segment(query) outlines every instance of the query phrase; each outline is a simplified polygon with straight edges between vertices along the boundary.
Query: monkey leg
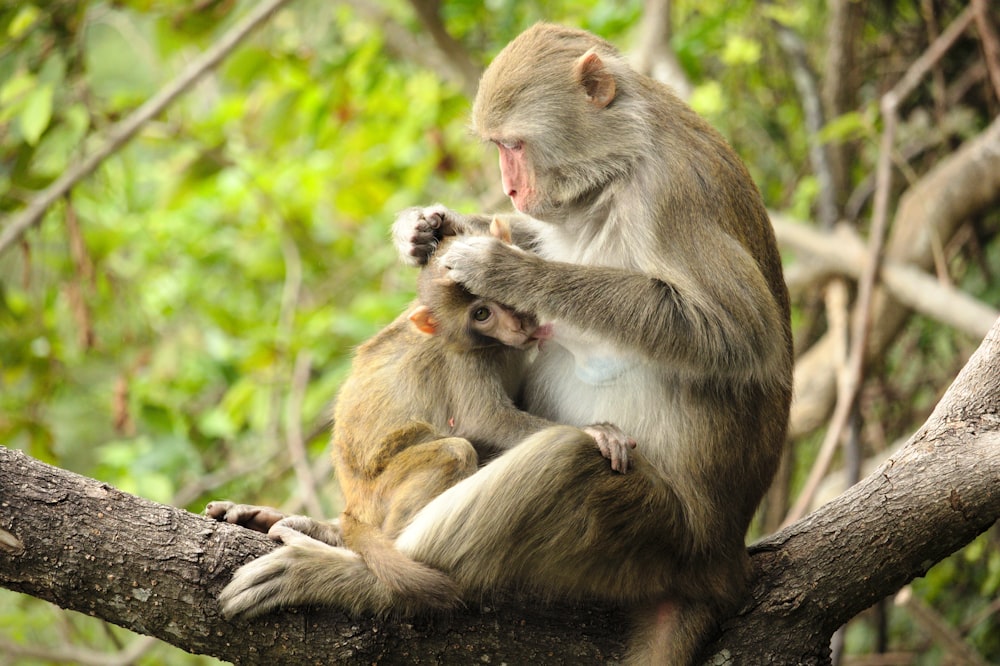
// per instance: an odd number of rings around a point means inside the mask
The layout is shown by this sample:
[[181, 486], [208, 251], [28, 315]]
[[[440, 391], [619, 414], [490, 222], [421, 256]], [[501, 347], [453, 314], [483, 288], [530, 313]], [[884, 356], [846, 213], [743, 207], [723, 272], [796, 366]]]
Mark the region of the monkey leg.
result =
[[345, 548], [328, 545], [290, 528], [274, 525], [271, 534], [283, 542], [283, 546], [241, 567], [220, 594], [219, 599], [223, 614], [228, 617], [239, 615], [254, 617], [281, 607], [304, 605], [333, 605], [354, 614], [412, 615], [420, 611], [449, 609], [461, 604], [457, 586], [443, 573], [407, 558], [394, 549], [397, 578], [391, 581], [382, 580], [359, 554]]
[[371, 613], [410, 616], [422, 612], [454, 608], [462, 603], [459, 588], [446, 574], [401, 554], [381, 529], [398, 530], [431, 498], [477, 470], [477, 455], [471, 444], [463, 438], [445, 438], [405, 448], [393, 456], [366, 495], [358, 485], [342, 520], [344, 542], [354, 550], [338, 547], [342, 543], [327, 540], [315, 529], [330, 526], [298, 515], [286, 518], [272, 525], [269, 535], [286, 545], [241, 567], [219, 597], [224, 614], [255, 616], [284, 605], [325, 604], [337, 606], [357, 615]]
[[450, 437], [415, 445], [400, 452], [379, 477], [376, 494], [387, 498], [387, 510], [381, 523], [382, 532], [390, 538], [394, 538], [413, 516], [433, 498], [475, 472], [478, 464], [478, 456], [470, 442], [464, 438]]
[[560, 426], [537, 433], [430, 502], [403, 531], [396, 541], [397, 548], [412, 558], [449, 573], [466, 594], [503, 587], [532, 590], [544, 597], [594, 598], [635, 609], [638, 630], [628, 662], [635, 664], [689, 663], [718, 619], [733, 610], [745, 580], [745, 548], [718, 558], [697, 550], [690, 535], [684, 508], [665, 477], [656, 472], [638, 449], [632, 456], [628, 474], [615, 473], [587, 434], [575, 428]]
[[706, 640], [717, 628], [718, 621], [721, 616], [718, 608], [695, 601], [684, 603], [673, 601], [662, 601], [633, 614], [633, 629], [630, 639], [625, 663], [629, 666], [658, 666], [664, 664], [702, 663], [695, 659]]
[[535, 588], [562, 596], [588, 597], [629, 604], [655, 599], [674, 582], [677, 564], [691, 547], [684, 526], [683, 510], [675, 494], [638, 451], [633, 456], [629, 474], [617, 474], [595, 446], [593, 438], [577, 428], [562, 426], [540, 431], [431, 501], [400, 534], [396, 545], [409, 556], [450, 573], [464, 590], [486, 590], [503, 586]]

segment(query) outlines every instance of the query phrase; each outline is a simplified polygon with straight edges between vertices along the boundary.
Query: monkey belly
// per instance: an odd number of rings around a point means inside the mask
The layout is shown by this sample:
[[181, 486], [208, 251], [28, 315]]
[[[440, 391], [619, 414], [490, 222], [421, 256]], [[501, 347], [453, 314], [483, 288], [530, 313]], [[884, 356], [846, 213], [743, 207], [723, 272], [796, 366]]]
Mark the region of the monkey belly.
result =
[[[678, 422], [675, 415], [681, 407], [682, 392], [669, 387], [670, 380], [655, 366], [631, 355], [609, 355], [604, 351], [589, 355], [574, 353], [559, 345], [549, 345], [539, 353], [527, 376], [524, 397], [527, 411], [552, 421], [581, 427], [602, 422], [612, 423], [636, 440], [643, 453], [649, 457], [670, 446], [665, 439], [671, 435], [662, 425], [666, 422]], [[659, 467], [661, 460], [650, 460]]]

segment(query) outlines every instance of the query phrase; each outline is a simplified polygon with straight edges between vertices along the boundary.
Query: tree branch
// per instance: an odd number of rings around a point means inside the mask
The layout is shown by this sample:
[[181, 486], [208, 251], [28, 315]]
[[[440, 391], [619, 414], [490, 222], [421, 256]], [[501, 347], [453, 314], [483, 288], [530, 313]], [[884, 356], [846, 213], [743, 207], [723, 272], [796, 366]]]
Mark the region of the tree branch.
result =
[[[100, 482], [46, 465], [20, 452], [0, 447], [0, 584], [159, 638], [192, 652], [209, 654], [238, 663], [362, 662], [423, 663], [429, 655], [445, 655], [451, 660], [527, 663], [594, 663], [622, 657], [626, 632], [624, 612], [592, 607], [503, 602], [441, 618], [409, 622], [352, 619], [333, 609], [302, 609], [273, 614], [253, 621], [226, 621], [219, 616], [216, 595], [239, 565], [275, 547], [263, 535], [129, 495]], [[742, 613], [727, 622], [712, 649], [719, 663], [823, 663], [830, 634], [845, 621], [926, 571], [927, 567], [969, 542], [1000, 517], [1000, 348], [999, 320], [924, 426], [871, 476], [816, 512], [751, 548], [756, 578]]]
[[449, 34], [440, 16], [440, 0], [409, 0], [411, 5], [424, 27], [430, 34], [437, 48], [446, 59], [450, 66], [459, 76], [462, 83], [462, 90], [470, 100], [475, 96], [482, 69], [473, 61], [465, 47]]
[[752, 594], [739, 617], [731, 621], [716, 648], [730, 651], [729, 663], [828, 663], [828, 640], [833, 631], [855, 615], [927, 571], [928, 567], [972, 540], [1000, 519], [1000, 372], [1000, 324], [998, 320], [926, 422], [900, 450], [884, 462], [873, 474], [806, 518], [751, 547], [756, 578]]
[[[966, 219], [1000, 202], [1000, 119], [996, 119], [982, 133], [966, 142], [913, 184], [901, 197], [886, 246], [885, 261], [927, 268], [933, 264], [932, 238], [936, 236], [944, 243]], [[825, 335], [797, 360], [795, 371], [795, 392], [789, 428], [790, 437], [797, 437], [824, 424], [834, 400], [835, 365], [830, 350], [832, 340]], [[890, 344], [910, 313], [909, 307], [895, 301], [881, 285], [873, 295], [873, 327], [867, 349], [869, 357], [877, 356]]]
[[[914, 310], [976, 338], [984, 336], [1000, 314], [999, 310], [950, 285], [941, 282], [919, 268], [894, 261], [885, 261], [881, 271], [882, 284], [894, 299]], [[823, 232], [772, 211], [771, 218], [780, 247], [809, 256], [802, 261], [811, 276], [827, 276], [833, 273], [858, 279], [865, 263], [865, 247], [856, 232], [846, 226], [840, 226], [830, 233]], [[790, 291], [800, 291], [805, 287], [798, 281], [797, 263], [785, 270]]]
[[182, 73], [162, 88], [151, 98], [112, 128], [102, 146], [66, 171], [55, 181], [32, 199], [27, 206], [9, 220], [0, 233], [0, 256], [31, 227], [40, 222], [49, 207], [95, 170], [104, 160], [119, 150], [147, 123], [158, 115], [210, 71], [220, 64], [247, 36], [290, 0], [266, 0], [254, 8], [244, 19], [234, 26], [214, 44], [189, 64]]
[[631, 54], [631, 62], [635, 69], [670, 86], [681, 99], [688, 100], [693, 92], [693, 88], [670, 44], [672, 29], [671, 11], [672, 7], [672, 0], [645, 0], [643, 13], [636, 45]]

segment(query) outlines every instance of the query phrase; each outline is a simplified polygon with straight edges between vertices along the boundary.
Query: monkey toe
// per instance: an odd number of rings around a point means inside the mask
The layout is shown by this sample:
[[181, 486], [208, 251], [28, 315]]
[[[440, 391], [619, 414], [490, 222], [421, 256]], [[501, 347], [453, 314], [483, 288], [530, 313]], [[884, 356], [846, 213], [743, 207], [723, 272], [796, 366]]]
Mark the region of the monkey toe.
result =
[[287, 569], [286, 561], [280, 549], [269, 554], [252, 561], [239, 569], [230, 582], [219, 595], [219, 601], [223, 615], [229, 619], [239, 616], [250, 618], [264, 614], [282, 605], [277, 593], [283, 588], [281, 582]]

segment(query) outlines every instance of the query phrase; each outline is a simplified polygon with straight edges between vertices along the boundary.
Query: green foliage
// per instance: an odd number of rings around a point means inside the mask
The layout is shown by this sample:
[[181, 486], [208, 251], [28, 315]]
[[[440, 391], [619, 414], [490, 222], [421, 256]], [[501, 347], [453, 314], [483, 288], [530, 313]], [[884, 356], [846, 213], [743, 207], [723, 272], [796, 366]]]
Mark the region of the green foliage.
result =
[[[495, 157], [472, 139], [466, 127], [470, 101], [440, 75], [397, 50], [384, 26], [341, 3], [301, 0], [289, 6], [48, 212], [42, 224], [0, 257], [0, 443], [152, 499], [198, 509], [215, 497], [282, 505], [295, 494], [285, 446], [293, 425], [301, 423], [312, 460], [325, 457], [329, 405], [348, 367], [352, 348], [404, 310], [413, 292], [413, 270], [399, 266], [387, 232], [397, 210], [438, 200], [463, 211], [497, 206]], [[6, 220], [100, 143], [108, 130], [166, 84], [249, 10], [253, 1], [165, 2], [142, 0], [0, 2], [0, 215]], [[776, 23], [799, 31], [814, 63], [822, 62], [827, 2], [675, 2], [672, 46], [696, 88], [692, 104], [730, 139], [749, 166], [769, 205], [808, 219], [820, 185], [808, 168], [803, 113], [785, 58], [774, 41]], [[593, 30], [628, 50], [642, 14], [642, 1], [529, 2], [448, 0], [439, 7], [448, 30], [481, 66], [512, 37], [537, 20], [558, 21]], [[921, 319], [885, 363], [913, 403], [877, 405], [876, 414], [901, 429], [932, 402], [969, 342]], [[32, 645], [58, 645], [65, 637], [104, 651], [126, 640], [124, 632], [11, 593], [0, 592], [0, 640]], [[1000, 564], [986, 537], [976, 547], [936, 569], [916, 589], [934, 604], [962, 609], [964, 599], [996, 596]], [[829, 143], [873, 142], [879, 131], [872, 89], [864, 90], [861, 109], [831, 120], [819, 138]], [[1000, 264], [995, 242], [965, 274], [970, 290], [995, 303], [999, 289], [988, 268]], [[424, 43], [430, 44], [408, 2], [389, 0], [372, 5]], [[1000, 656], [993, 620], [974, 626], [973, 638], [986, 655]], [[966, 137], [985, 121], [972, 112], [951, 117], [946, 131]], [[292, 401], [293, 367], [308, 355], [310, 371], [300, 406]], [[198, 662], [161, 646], [141, 659], [142, 664]], [[327, 513], [336, 511], [336, 496], [322, 476]], [[856, 170], [870, 170], [873, 156], [862, 149]], [[948, 619], [963, 622], [979, 608], [971, 606]], [[891, 2], [912, 22], [914, 10]]]

